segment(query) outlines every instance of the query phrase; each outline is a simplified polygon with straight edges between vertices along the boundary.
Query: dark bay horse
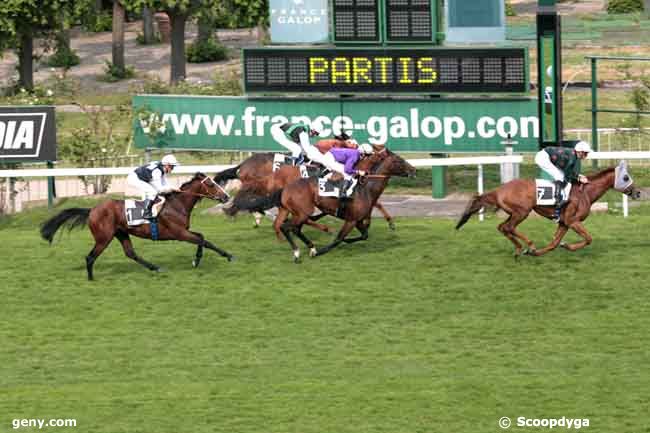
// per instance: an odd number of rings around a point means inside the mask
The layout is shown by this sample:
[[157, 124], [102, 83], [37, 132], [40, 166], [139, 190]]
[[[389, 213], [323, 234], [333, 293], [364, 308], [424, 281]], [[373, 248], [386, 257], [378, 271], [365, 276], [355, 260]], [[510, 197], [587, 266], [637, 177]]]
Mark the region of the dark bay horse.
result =
[[[498, 230], [515, 245], [515, 257], [522, 255], [522, 246], [518, 239], [527, 244], [528, 248], [523, 252], [529, 255], [540, 256], [560, 246], [572, 252], [588, 245], [592, 242], [592, 238], [583, 225], [583, 221], [589, 216], [592, 204], [605, 194], [608, 190], [613, 188], [633, 198], [640, 198], [640, 192], [634, 185], [631, 177], [627, 172], [627, 165], [623, 162], [617, 167], [611, 167], [587, 177], [589, 182], [582, 185], [573, 185], [568, 202], [561, 212], [561, 219], [552, 242], [547, 246], [538, 250], [532, 241], [516, 229], [519, 224], [524, 221], [533, 210], [540, 215], [549, 219], [553, 218], [554, 206], [537, 206], [536, 180], [526, 179], [516, 179], [505, 184], [496, 189], [479, 196], [475, 196], [469, 203], [465, 211], [456, 225], [456, 229], [460, 229], [469, 219], [474, 214], [484, 207], [501, 209], [510, 216], [498, 226]], [[584, 239], [572, 244], [561, 243], [562, 239], [570, 228]]]
[[[292, 233], [302, 240], [309, 249], [312, 257], [324, 254], [337, 246], [342, 242], [351, 243], [367, 239], [372, 209], [384, 190], [391, 176], [414, 176], [416, 170], [401, 157], [385, 148], [366, 158], [370, 173], [347, 201], [342, 215], [338, 215], [340, 199], [333, 197], [320, 197], [317, 179], [300, 179], [289, 184], [284, 188], [268, 196], [249, 201], [243, 205], [249, 209], [266, 209], [277, 206], [280, 210], [274, 223], [275, 229], [281, 231], [291, 246], [295, 263], [300, 260], [300, 251], [293, 239]], [[317, 207], [325, 214], [336, 216], [345, 221], [336, 238], [331, 244], [319, 249], [302, 233], [302, 227]], [[362, 235], [358, 237], [349, 239], [345, 238], [355, 226]], [[292, 218], [287, 221], [290, 213]]]
[[[125, 215], [124, 200], [107, 200], [92, 208], [72, 208], [66, 209], [44, 222], [40, 231], [42, 237], [51, 244], [57, 229], [66, 225], [69, 229], [88, 224], [96, 243], [86, 258], [86, 264], [88, 279], [93, 281], [93, 264], [99, 256], [115, 237], [120, 241], [126, 256], [152, 271], [160, 271], [159, 267], [140, 258], [134, 251], [129, 235], [151, 239], [150, 224], [128, 226]], [[193, 266], [199, 266], [204, 247], [212, 250], [231, 261], [233, 256], [215, 246], [200, 233], [189, 230], [190, 215], [194, 207], [203, 197], [224, 202], [229, 198], [226, 192], [209, 177], [198, 172], [192, 179], [181, 186], [179, 192], [169, 193], [163, 208], [158, 217], [159, 240], [177, 240], [197, 244], [197, 249]]]
[[[273, 173], [273, 163], [274, 153], [259, 153], [253, 155], [237, 166], [216, 174], [214, 180], [220, 184], [231, 179], [238, 179], [242, 182], [241, 194], [256, 193], [260, 195], [269, 195], [301, 177], [299, 167], [284, 165]], [[320, 148], [343, 147], [353, 147], [348, 140], [333, 138], [317, 141], [316, 146]], [[378, 201], [375, 206], [382, 214], [388, 223], [391, 230], [395, 230], [394, 219]], [[305, 223], [325, 232], [330, 230], [325, 226], [310, 219]], [[238, 208], [231, 208], [229, 212], [233, 215], [237, 213]], [[235, 197], [235, 201], [242, 196], [238, 193]], [[259, 218], [256, 218], [256, 228], [259, 224]], [[363, 165], [358, 168], [363, 169]]]

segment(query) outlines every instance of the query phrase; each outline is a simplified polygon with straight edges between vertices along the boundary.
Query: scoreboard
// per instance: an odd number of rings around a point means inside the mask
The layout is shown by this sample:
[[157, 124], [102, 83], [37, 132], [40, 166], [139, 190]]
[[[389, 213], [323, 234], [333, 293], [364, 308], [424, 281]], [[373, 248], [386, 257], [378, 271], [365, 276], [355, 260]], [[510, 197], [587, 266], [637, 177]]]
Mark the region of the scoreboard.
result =
[[436, 31], [436, 0], [332, 0], [332, 13], [333, 42], [338, 43], [371, 43], [394, 42], [423, 43], [435, 41]]
[[528, 52], [526, 48], [439, 48], [257, 48], [243, 49], [244, 85], [246, 93], [267, 93], [271, 92], [296, 93], [401, 93], [405, 94], [470, 93], [528, 93]]

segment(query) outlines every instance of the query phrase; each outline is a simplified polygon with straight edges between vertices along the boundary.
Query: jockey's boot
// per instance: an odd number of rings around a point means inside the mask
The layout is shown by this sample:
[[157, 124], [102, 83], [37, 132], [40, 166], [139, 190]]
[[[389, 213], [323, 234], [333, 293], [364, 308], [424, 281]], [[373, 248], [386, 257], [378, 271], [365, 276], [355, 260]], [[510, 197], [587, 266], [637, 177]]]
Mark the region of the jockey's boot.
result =
[[348, 190], [351, 186], [353, 182], [353, 179], [344, 179], [340, 181], [339, 197], [340, 199], [345, 200], [349, 199]]
[[559, 224], [561, 217], [561, 211], [564, 204], [563, 197], [563, 191], [566, 185], [564, 181], [555, 181], [555, 207], [553, 221]]
[[303, 164], [305, 162], [305, 158], [303, 153], [301, 153], [298, 157], [294, 158], [294, 166], [299, 166]]
[[155, 201], [155, 200], [146, 199], [144, 202], [145, 208], [143, 214], [143, 218], [146, 219], [151, 220], [155, 219], [152, 213], [152, 208]]

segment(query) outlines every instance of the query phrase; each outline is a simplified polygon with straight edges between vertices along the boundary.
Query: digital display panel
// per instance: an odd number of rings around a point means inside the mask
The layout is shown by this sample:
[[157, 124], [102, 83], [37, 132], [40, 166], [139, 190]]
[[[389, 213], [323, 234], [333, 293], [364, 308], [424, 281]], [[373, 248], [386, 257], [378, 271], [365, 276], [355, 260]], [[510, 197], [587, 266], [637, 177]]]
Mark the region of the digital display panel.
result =
[[431, 0], [386, 0], [386, 15], [387, 37], [388, 41], [404, 41], [421, 42], [432, 41], [434, 31], [432, 25]]
[[281, 49], [244, 49], [243, 54], [245, 91], [252, 93], [277, 92], [292, 93], [422, 93], [426, 94], [447, 93], [528, 93], [528, 65], [526, 48], [499, 48], [489, 47], [478, 49], [440, 48], [432, 49], [402, 48], [383, 49], [312, 48]]
[[379, 0], [333, 0], [333, 20], [334, 40], [341, 42], [380, 42], [379, 14]]

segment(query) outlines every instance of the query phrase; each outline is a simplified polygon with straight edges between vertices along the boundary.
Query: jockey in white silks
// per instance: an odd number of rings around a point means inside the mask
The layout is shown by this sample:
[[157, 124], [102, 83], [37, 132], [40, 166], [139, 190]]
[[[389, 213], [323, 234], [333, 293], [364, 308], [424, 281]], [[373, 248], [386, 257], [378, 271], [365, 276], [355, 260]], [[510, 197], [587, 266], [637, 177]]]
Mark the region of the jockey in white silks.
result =
[[149, 219], [153, 219], [165, 201], [164, 197], [160, 197], [160, 201], [156, 202], [159, 193], [166, 193], [178, 190], [168, 183], [166, 175], [170, 173], [179, 164], [175, 157], [171, 154], [163, 157], [160, 162], [155, 161], [139, 167], [129, 174], [127, 178], [127, 183], [140, 191], [145, 202], [145, 211], [142, 218]]

